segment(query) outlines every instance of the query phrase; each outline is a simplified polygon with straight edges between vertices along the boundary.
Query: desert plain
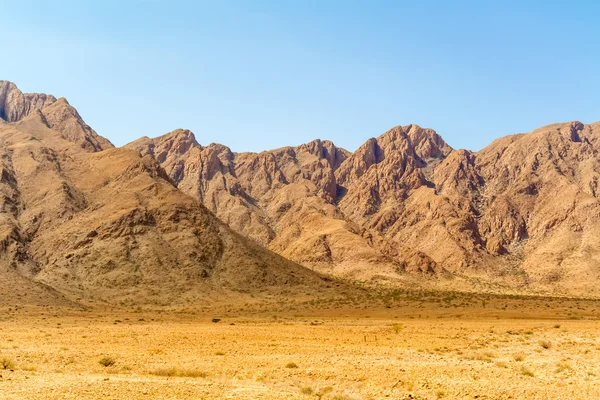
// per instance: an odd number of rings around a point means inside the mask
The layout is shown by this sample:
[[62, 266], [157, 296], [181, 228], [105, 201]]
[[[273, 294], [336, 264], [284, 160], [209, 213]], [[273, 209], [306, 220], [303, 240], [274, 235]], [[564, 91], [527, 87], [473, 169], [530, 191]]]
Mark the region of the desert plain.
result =
[[591, 399], [600, 397], [600, 382], [598, 302], [594, 300], [414, 291], [392, 291], [388, 293], [362, 294], [353, 297], [314, 301], [273, 300], [269, 302], [222, 304], [218, 306], [155, 309], [127, 308], [4, 307], [0, 317], [0, 398], [6, 399], [394, 399]]

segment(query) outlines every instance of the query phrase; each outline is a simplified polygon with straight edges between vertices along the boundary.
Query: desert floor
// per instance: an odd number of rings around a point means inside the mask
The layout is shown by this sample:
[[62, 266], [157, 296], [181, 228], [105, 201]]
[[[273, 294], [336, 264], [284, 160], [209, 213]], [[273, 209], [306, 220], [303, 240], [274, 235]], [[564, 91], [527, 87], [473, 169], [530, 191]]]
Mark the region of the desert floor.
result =
[[333, 302], [277, 305], [254, 307], [149, 311], [143, 309], [79, 310], [4, 307], [0, 316], [0, 399], [382, 399], [437, 399], [600, 399], [600, 323], [596, 319], [598, 302], [585, 300], [501, 298], [426, 295], [385, 299], [380, 304], [372, 299]]

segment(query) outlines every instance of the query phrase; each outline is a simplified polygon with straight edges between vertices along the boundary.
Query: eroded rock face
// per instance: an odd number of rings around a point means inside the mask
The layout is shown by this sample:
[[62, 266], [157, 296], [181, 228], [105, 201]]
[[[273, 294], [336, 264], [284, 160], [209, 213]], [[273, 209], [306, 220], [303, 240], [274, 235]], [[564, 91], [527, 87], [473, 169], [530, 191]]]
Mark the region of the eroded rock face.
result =
[[352, 154], [339, 148], [330, 142], [317, 140], [298, 147], [289, 147], [261, 153], [233, 153], [223, 145], [201, 146], [188, 131], [177, 131], [156, 139], [145, 139], [129, 145], [144, 154], [154, 152], [164, 159], [161, 163], [182, 190], [198, 199], [234, 229], [285, 256], [329, 272], [352, 276], [392, 275], [391, 270], [436, 276], [450, 272], [462, 275], [485, 276], [493, 281], [567, 291], [594, 291], [593, 283], [599, 278], [596, 257], [600, 247], [593, 238], [598, 229], [598, 171], [599, 124], [585, 125], [579, 122], [548, 125], [528, 134], [514, 135], [499, 139], [479, 152], [452, 149], [434, 131], [413, 125], [396, 127], [377, 138], [370, 139]]
[[16, 123], [30, 116], [37, 114], [40, 121], [48, 127], [62, 134], [63, 138], [75, 143], [88, 151], [100, 151], [114, 147], [108, 140], [100, 136], [85, 123], [77, 111], [64, 98], [56, 99], [53, 95], [39, 94], [23, 94], [14, 83], [0, 80], [0, 119], [10, 123]]
[[389, 206], [403, 201], [413, 189], [429, 186], [428, 171], [438, 162], [451, 152], [451, 148], [432, 130], [421, 128], [415, 125], [396, 127], [385, 133], [376, 139], [370, 139], [353, 154], [336, 172], [336, 176], [344, 195], [338, 203], [344, 214], [362, 225], [372, 218], [378, 218], [380, 211], [385, 212]]
[[7, 81], [0, 80], [0, 118], [8, 122], [16, 122], [28, 116], [32, 113], [54, 103], [57, 99], [53, 96], [44, 94], [25, 94], [20, 91], [14, 83]]

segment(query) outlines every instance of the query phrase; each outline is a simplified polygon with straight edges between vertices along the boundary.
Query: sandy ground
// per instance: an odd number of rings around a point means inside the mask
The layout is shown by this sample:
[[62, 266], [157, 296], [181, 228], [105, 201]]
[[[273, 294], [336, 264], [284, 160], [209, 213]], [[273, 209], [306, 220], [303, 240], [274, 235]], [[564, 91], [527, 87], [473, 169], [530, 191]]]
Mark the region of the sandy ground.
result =
[[[542, 300], [526, 303], [519, 300], [485, 300], [466, 306], [461, 299], [431, 300], [409, 304], [401, 302], [387, 307], [321, 308], [276, 312], [254, 311], [168, 312], [119, 310], [86, 312], [61, 309], [3, 309], [0, 319], [0, 399], [410, 399], [589, 399], [600, 398], [600, 322], [595, 319], [596, 302]], [[211, 322], [217, 315], [222, 321]]]

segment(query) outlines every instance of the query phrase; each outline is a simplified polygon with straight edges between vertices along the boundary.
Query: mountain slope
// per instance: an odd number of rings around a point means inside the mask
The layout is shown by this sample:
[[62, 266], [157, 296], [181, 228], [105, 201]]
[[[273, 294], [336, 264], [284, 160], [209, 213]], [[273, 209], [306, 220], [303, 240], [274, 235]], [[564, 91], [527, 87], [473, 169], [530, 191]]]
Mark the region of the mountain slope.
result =
[[316, 274], [271, 252], [233, 232], [197, 201], [178, 190], [153, 158], [127, 149], [116, 149], [87, 126], [65, 100], [50, 101], [33, 110], [27, 106], [18, 111], [19, 102], [5, 103], [4, 115], [19, 116], [0, 122], [0, 143], [2, 210], [0, 214], [0, 276], [12, 282], [16, 280], [41, 283], [79, 301], [131, 304], [169, 304], [200, 301], [226, 291], [285, 292], [327, 291], [329, 284]]
[[589, 125], [573, 122], [546, 126], [527, 134], [514, 135], [499, 139], [479, 152], [452, 149], [434, 131], [413, 125], [394, 128], [377, 138], [370, 139], [353, 154], [338, 148], [333, 143], [319, 140], [304, 145], [257, 153], [234, 153], [221, 144], [200, 145], [191, 132], [179, 130], [155, 139], [143, 138], [127, 146], [156, 158], [179, 188], [198, 199], [234, 229], [289, 258], [322, 271], [365, 279], [378, 277], [401, 278], [405, 272], [442, 276], [447, 270], [457, 276], [520, 288], [567, 293], [596, 293], [600, 271], [598, 241], [598, 161], [599, 123]]
[[372, 278], [374, 270], [380, 276], [396, 276], [400, 263], [376, 250], [365, 239], [359, 226], [346, 220], [336, 204], [339, 195], [335, 172], [349, 156], [349, 152], [337, 147], [330, 142], [317, 140], [299, 147], [289, 147], [261, 153], [247, 153], [235, 154], [226, 146], [215, 144], [201, 146], [190, 131], [178, 130], [155, 139], [143, 138], [125, 146], [156, 158], [161, 164], [179, 189], [197, 198], [223, 221], [237, 231], [288, 258], [321, 271], [361, 279]]
[[69, 104], [65, 98], [56, 99], [53, 95], [22, 93], [13, 82], [0, 80], [0, 119], [10, 123], [16, 122], [37, 113], [44, 125], [60, 133], [62, 137], [78, 145], [86, 151], [99, 151], [114, 147], [108, 140], [100, 136], [83, 121], [76, 109]]

